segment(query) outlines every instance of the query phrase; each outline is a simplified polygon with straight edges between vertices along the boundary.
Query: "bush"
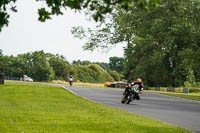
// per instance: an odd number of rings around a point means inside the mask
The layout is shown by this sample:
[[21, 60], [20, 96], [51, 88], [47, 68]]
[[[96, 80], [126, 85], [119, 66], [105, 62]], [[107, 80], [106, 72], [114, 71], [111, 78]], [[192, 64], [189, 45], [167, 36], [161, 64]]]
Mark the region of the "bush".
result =
[[109, 73], [115, 81], [120, 81], [120, 74], [116, 71], [109, 71]]
[[78, 80], [82, 82], [97, 83], [102, 83], [108, 81], [114, 81], [114, 80], [107, 71], [103, 70], [99, 65], [95, 64], [91, 64], [86, 66], [81, 66], [77, 68], [78, 70], [77, 69], [78, 73]]

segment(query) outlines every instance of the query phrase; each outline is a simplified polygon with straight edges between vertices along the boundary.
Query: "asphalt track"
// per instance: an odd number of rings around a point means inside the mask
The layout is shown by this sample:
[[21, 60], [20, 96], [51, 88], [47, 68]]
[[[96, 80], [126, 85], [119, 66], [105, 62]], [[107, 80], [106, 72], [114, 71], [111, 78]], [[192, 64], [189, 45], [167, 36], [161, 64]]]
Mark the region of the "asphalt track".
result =
[[191, 130], [195, 132], [200, 133], [200, 102], [196, 101], [179, 98], [158, 94], [150, 93], [143, 93], [141, 97], [141, 100], [132, 102], [128, 105], [129, 104], [121, 104], [121, 98], [123, 91], [123, 89], [112, 89], [92, 88], [88, 88], [68, 87], [64, 87], [72, 92], [77, 95], [93, 101], [113, 107], [119, 108], [123, 110], [127, 110], [127, 111], [145, 116], [173, 125]]

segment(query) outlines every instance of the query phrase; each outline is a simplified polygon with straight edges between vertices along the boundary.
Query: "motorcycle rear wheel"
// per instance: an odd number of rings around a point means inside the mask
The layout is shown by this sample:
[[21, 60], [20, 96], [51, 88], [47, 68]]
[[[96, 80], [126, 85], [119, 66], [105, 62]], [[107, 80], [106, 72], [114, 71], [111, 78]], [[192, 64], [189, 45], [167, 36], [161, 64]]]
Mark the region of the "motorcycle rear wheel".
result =
[[126, 104], [128, 104], [132, 101], [131, 100], [129, 97], [126, 101]]

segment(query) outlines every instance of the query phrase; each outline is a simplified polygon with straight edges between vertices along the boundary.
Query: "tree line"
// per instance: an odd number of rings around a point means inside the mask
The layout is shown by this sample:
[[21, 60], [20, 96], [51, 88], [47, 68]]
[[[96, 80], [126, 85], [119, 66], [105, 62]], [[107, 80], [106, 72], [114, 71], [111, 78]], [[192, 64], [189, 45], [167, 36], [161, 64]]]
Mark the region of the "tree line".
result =
[[93, 50], [97, 48], [107, 48], [114, 45], [122, 43], [126, 43], [127, 45], [124, 50], [124, 57], [125, 61], [124, 66], [124, 74], [126, 79], [133, 80], [139, 77], [143, 79], [145, 85], [152, 86], [200, 86], [200, 68], [199, 70], [200, 62], [200, 0], [161, 0], [157, 6], [148, 6], [145, 8], [136, 4], [132, 5], [132, 7], [126, 10], [120, 6], [115, 6], [115, 11], [109, 15], [107, 22], [103, 22], [97, 26], [97, 29], [90, 29], [86, 30], [81, 27], [75, 27], [71, 30], [75, 37], [82, 39], [85, 38], [87, 42], [84, 47], [85, 50]]
[[73, 75], [75, 80], [75, 81], [95, 83], [101, 83], [109, 81], [119, 81], [123, 76], [122, 77], [123, 65], [123, 58], [117, 57], [110, 57], [110, 62], [108, 63], [95, 62], [85, 61], [73, 61], [71, 65], [63, 55], [56, 54], [56, 55], [50, 53], [46, 53], [43, 51], [27, 52], [29, 53], [20, 54], [15, 57], [11, 55], [12, 56], [8, 56], [4, 55], [2, 50], [0, 50], [0, 73], [4, 73], [6, 75], [4, 76], [17, 77], [23, 77], [23, 75], [27, 75], [34, 79], [34, 81], [44, 81], [59, 80], [63, 80], [68, 81], [69, 77], [69, 75]]
[[[143, 79], [145, 85], [152, 86], [199, 86], [200, 78], [200, 13], [200, 0], [98, 0], [87, 0], [83, 1], [75, 0], [63, 1], [65, 0], [55, 1], [44, 0], [49, 10], [44, 8], [38, 9], [39, 16], [39, 20], [43, 22], [47, 19], [51, 19], [51, 15], [56, 15], [63, 14], [62, 9], [68, 7], [77, 10], [87, 10], [87, 14], [100, 23], [97, 27], [97, 30], [91, 29], [85, 30], [81, 27], [76, 27], [71, 30], [74, 36], [81, 39], [86, 38], [87, 42], [83, 48], [86, 50], [93, 50], [97, 48], [109, 48], [114, 45], [118, 45], [120, 43], [126, 43], [127, 45], [124, 49], [124, 77], [129, 80], [133, 80], [139, 77]], [[15, 4], [16, 0], [5, 0], [0, 3], [0, 32], [3, 26], [8, 25], [9, 14], [8, 13], [9, 4], [11, 4], [11, 10], [16, 11]], [[107, 16], [105, 20], [103, 18]], [[104, 66], [106, 70], [106, 65], [104, 65]]]

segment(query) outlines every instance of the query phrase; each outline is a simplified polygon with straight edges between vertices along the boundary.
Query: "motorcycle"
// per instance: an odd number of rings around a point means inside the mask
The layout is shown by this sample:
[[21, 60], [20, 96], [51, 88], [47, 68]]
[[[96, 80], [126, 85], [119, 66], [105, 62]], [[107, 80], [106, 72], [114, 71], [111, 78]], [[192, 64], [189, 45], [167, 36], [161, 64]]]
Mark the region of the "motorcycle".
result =
[[70, 86], [72, 86], [73, 80], [73, 78], [70, 78], [69, 81]]
[[126, 90], [123, 94], [121, 101], [121, 103], [123, 103], [124, 105], [124, 103], [128, 104], [132, 101], [136, 99], [136, 100], [140, 100], [141, 91], [139, 89], [139, 85], [134, 85], [133, 87], [127, 86]]

